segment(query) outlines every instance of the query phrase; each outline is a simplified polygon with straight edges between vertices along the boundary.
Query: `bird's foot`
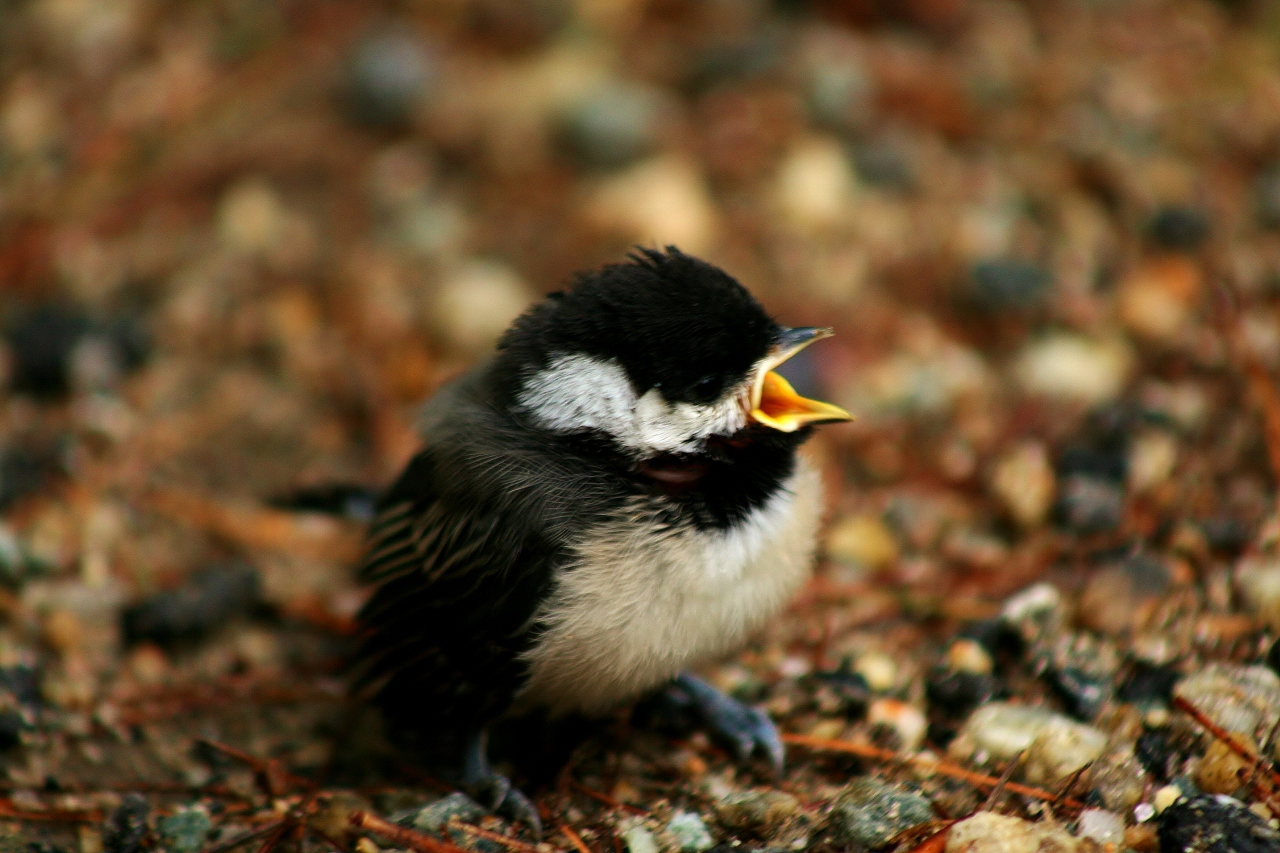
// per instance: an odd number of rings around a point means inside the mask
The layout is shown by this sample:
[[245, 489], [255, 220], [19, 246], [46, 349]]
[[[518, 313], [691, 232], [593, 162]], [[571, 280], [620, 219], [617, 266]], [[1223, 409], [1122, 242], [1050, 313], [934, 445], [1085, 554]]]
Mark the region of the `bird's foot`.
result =
[[738, 762], [745, 763], [758, 753], [767, 759], [774, 773], [781, 776], [784, 766], [784, 748], [775, 725], [764, 712], [733, 699], [698, 677], [682, 672], [668, 689], [684, 694], [712, 738], [728, 748]]
[[542, 837], [542, 827], [539, 813], [534, 803], [505, 776], [492, 769], [487, 760], [487, 732], [482, 731], [473, 737], [467, 745], [463, 769], [463, 784], [468, 794], [496, 814], [513, 822], [521, 822], [528, 826], [536, 837]]

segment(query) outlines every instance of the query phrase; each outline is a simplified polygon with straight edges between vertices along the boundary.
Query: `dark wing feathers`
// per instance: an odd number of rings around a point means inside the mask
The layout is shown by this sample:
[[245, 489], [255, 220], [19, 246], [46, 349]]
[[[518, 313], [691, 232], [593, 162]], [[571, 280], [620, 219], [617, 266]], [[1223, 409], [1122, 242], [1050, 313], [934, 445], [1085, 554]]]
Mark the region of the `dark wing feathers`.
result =
[[371, 695], [392, 721], [435, 728], [480, 723], [501, 713], [510, 703], [525, 676], [519, 656], [528, 646], [533, 617], [549, 583], [559, 551], [521, 520], [520, 513], [508, 500], [439, 476], [431, 448], [416, 457], [387, 496], [372, 526], [358, 577], [374, 590], [359, 616], [360, 630], [354, 663], [356, 688]]

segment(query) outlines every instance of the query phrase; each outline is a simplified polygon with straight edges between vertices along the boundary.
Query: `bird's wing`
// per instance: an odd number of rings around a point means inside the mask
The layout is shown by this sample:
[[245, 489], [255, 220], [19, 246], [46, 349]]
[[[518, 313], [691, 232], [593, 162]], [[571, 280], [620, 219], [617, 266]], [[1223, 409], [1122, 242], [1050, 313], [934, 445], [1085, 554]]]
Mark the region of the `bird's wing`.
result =
[[488, 496], [442, 474], [437, 452], [427, 448], [416, 457], [387, 496], [372, 526], [359, 577], [374, 589], [359, 618], [361, 628], [355, 662], [357, 687], [371, 693], [391, 717], [409, 713], [422, 717], [473, 719], [501, 714], [519, 687], [524, 676], [520, 653], [527, 647], [529, 626], [549, 584], [557, 553], [502, 495]]

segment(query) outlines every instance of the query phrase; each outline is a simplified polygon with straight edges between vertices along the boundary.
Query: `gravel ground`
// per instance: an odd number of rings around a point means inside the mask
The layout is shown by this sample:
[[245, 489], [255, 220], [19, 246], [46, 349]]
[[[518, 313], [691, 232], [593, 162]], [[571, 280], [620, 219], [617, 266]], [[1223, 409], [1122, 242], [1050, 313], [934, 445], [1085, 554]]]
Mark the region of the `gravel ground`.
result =
[[[330, 0], [20, 0], [0, 4], [0, 850], [47, 853], [437, 851], [870, 850], [967, 853], [1280, 851], [1280, 514], [1280, 7], [1266, 2], [907, 0], [411, 0], [360, 4]], [[788, 323], [834, 326], [838, 336], [787, 365], [794, 383], [856, 412], [856, 423], [823, 429], [809, 448], [826, 473], [831, 513], [817, 576], [782, 618], [709, 678], [771, 712], [790, 741], [786, 776], [735, 767], [715, 745], [671, 720], [604, 720], [555, 761], [516, 762], [514, 774], [544, 809], [545, 837], [535, 840], [454, 794], [344, 704], [337, 666], [361, 595], [350, 574], [373, 499], [414, 450], [413, 411], [430, 391], [478, 357], [527, 302], [634, 245], [672, 244], [722, 264]]]

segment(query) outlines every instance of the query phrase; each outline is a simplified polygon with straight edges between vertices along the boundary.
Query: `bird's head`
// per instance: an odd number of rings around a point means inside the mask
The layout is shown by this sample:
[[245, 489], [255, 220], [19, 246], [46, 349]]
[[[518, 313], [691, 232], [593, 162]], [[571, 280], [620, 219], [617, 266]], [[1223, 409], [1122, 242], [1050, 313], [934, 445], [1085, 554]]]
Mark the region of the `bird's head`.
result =
[[572, 289], [541, 301], [514, 324], [500, 344], [512, 381], [511, 407], [535, 426], [559, 434], [602, 434], [631, 457], [641, 459], [657, 455], [699, 453], [713, 437], [730, 437], [752, 428], [792, 435], [813, 424], [851, 419], [842, 408], [798, 395], [773, 369], [811, 343], [830, 334], [829, 329], [780, 327], [736, 280], [714, 266], [669, 248], [664, 252], [643, 249], [626, 263], [610, 265], [580, 277]]

